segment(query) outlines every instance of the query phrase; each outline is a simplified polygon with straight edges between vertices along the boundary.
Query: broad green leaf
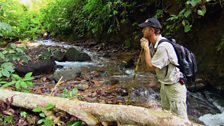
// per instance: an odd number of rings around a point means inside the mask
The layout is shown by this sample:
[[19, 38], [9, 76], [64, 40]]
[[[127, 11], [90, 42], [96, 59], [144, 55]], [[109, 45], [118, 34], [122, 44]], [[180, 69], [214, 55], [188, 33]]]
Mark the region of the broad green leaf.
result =
[[25, 82], [21, 82], [20, 84], [22, 88], [28, 89], [26, 88], [28, 88], [26, 83]]
[[191, 10], [189, 9], [184, 12], [184, 17], [187, 17], [185, 18], [189, 17], [190, 13], [191, 15]]
[[184, 13], [185, 11], [186, 13], [186, 9], [185, 8], [179, 12], [179, 15], [183, 15]]
[[53, 121], [48, 117], [44, 120], [44, 124], [48, 126], [54, 126], [55, 125], [54, 121]]
[[5, 60], [5, 55], [4, 57], [3, 53], [0, 52], [0, 58], [3, 60]]
[[31, 82], [26, 82], [28, 85], [32, 87], [34, 84]]
[[206, 12], [206, 8], [204, 8], [200, 10], [197, 10], [197, 14], [201, 16], [204, 16]]
[[72, 91], [73, 96], [77, 95], [78, 91], [77, 87], [76, 89], [75, 87]]
[[20, 53], [24, 53], [24, 51], [20, 48], [16, 48], [16, 51]]
[[7, 87], [12, 85], [16, 83], [15, 81], [10, 81], [12, 82], [9, 82], [3, 85], [3, 87]]
[[15, 84], [16, 89], [19, 90], [21, 89], [21, 86], [19, 81], [18, 80]]
[[77, 120], [79, 121], [69, 121], [67, 124], [67, 126], [81, 126], [82, 122], [83, 121]]
[[10, 43], [10, 47], [14, 49], [18, 48], [17, 47], [16, 44], [12, 43], [11, 45]]
[[43, 113], [40, 113], [39, 116], [44, 118], [45, 117], [47, 116]]
[[42, 112], [42, 108], [35, 108], [31, 111], [36, 112]]
[[9, 82], [1, 80], [0, 83], [1, 84], [5, 84]]
[[10, 77], [10, 75], [9, 71], [8, 71], [5, 69], [4, 68], [1, 72], [3, 76]]
[[44, 119], [40, 119], [42, 120], [38, 120], [37, 124], [42, 124], [44, 121]]
[[191, 0], [190, 3], [193, 7], [194, 7], [202, 1], [200, 0]]
[[22, 79], [19, 75], [15, 74], [12, 74], [13, 77], [17, 80], [22, 80]]
[[45, 110], [50, 110], [56, 107], [54, 106], [56, 105], [50, 104], [48, 104], [46, 108], [45, 106]]
[[191, 29], [192, 25], [186, 25], [185, 24], [184, 29], [185, 32], [189, 32]]
[[10, 72], [14, 72], [14, 65], [11, 63], [5, 63], [3, 66], [5, 70], [9, 71]]
[[23, 111], [24, 112], [20, 112], [20, 116], [23, 118], [26, 118], [28, 116], [27, 112]]
[[26, 79], [30, 79], [32, 75], [32, 72], [30, 72], [26, 74], [24, 78]]

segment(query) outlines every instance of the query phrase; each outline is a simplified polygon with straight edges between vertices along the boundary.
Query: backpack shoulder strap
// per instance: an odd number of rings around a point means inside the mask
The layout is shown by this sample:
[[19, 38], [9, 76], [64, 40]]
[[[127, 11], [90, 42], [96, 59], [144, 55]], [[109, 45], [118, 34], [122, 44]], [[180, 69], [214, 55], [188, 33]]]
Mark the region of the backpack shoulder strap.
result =
[[158, 43], [158, 45], [156, 49], [155, 47], [155, 52], [156, 52], [159, 45], [164, 42], [167, 42], [172, 44], [172, 39], [164, 38], [166, 39], [161, 39]]
[[[173, 41], [172, 39], [166, 38], [165, 39], [161, 39], [158, 43], [158, 45], [156, 49], [155, 47], [155, 52], [156, 52], [159, 45], [164, 42], [168, 42], [169, 43], [174, 47], [174, 46], [173, 43], [174, 45], [175, 40]], [[168, 64], [166, 67], [166, 71], [165, 78], [167, 76], [168, 70]], [[178, 67], [178, 66], [172, 63], [170, 63], [176, 67]], [[175, 52], [176, 54], [176, 52], [175, 48], [174, 48]]]
[[159, 45], [164, 42], [167, 42], [172, 44], [173, 40], [171, 39], [165, 38], [167, 39], [161, 39], [158, 44]]
[[[158, 45], [156, 49], [155, 47], [155, 52], [156, 52], [158, 47], [162, 42], [166, 42], [170, 43], [170, 40], [168, 39], [161, 39], [158, 43]], [[165, 76], [166, 78], [168, 71], [168, 64], [166, 67], [166, 71]]]

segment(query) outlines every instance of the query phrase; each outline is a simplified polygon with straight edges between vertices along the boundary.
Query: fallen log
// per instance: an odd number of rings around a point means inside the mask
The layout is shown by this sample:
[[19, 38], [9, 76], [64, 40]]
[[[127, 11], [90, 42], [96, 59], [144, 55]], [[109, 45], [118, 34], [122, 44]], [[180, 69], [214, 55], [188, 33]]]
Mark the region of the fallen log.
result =
[[95, 125], [101, 122], [112, 122], [116, 121], [122, 124], [136, 125], [141, 126], [139, 125], [144, 125], [151, 126], [149, 125], [158, 126], [180, 126], [191, 125], [180, 118], [166, 111], [160, 110], [161, 109], [155, 110], [140, 107], [128, 105], [116, 105], [96, 103], [90, 103], [73, 99], [64, 98], [48, 96], [40, 95], [35, 94], [12, 91], [0, 88], [0, 101], [4, 101], [8, 98], [13, 98], [12, 105], [28, 109], [32, 109], [38, 107], [43, 107], [49, 104], [54, 104], [56, 108], [64, 111], [76, 117], [85, 122], [89, 125]]

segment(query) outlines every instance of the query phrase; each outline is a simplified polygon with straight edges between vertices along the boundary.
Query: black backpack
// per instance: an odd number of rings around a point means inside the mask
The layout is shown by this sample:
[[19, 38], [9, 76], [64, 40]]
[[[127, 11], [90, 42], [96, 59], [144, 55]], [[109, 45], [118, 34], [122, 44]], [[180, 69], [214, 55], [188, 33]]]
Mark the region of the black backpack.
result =
[[179, 66], [177, 66], [180, 70], [183, 73], [184, 77], [183, 79], [184, 83], [190, 84], [194, 84], [195, 86], [195, 75], [197, 71], [197, 66], [196, 59], [194, 53], [193, 53], [185, 47], [179, 44], [177, 44], [175, 40], [171, 39], [163, 39], [159, 41], [158, 45], [162, 43], [163, 42], [169, 42], [173, 46], [177, 56], [178, 60], [178, 62]]

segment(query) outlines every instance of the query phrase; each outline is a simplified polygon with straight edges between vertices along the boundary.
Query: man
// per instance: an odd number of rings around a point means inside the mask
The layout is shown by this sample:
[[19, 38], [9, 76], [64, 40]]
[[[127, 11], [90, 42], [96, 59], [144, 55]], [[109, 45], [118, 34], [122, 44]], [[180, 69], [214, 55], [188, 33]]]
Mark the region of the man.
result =
[[[161, 99], [161, 105], [163, 109], [170, 110], [170, 111], [175, 113], [180, 117], [187, 120], [188, 121], [187, 111], [186, 100], [186, 94], [187, 90], [185, 85], [179, 82], [183, 75], [180, 71], [178, 67], [178, 60], [175, 51], [173, 47], [170, 43], [166, 42], [162, 42], [162, 43], [158, 45], [159, 41], [162, 39], [167, 39], [163, 37], [162, 36], [160, 32], [161, 32], [162, 27], [159, 21], [155, 18], [149, 18], [144, 22], [140, 24], [139, 23], [139, 27], [143, 28], [142, 32], [144, 37], [140, 39], [141, 45], [141, 46], [144, 50], [144, 54], [146, 65], [149, 69], [150, 71], [154, 71], [156, 74], [157, 78], [161, 85], [160, 93]], [[149, 48], [149, 44], [151, 48]]]

